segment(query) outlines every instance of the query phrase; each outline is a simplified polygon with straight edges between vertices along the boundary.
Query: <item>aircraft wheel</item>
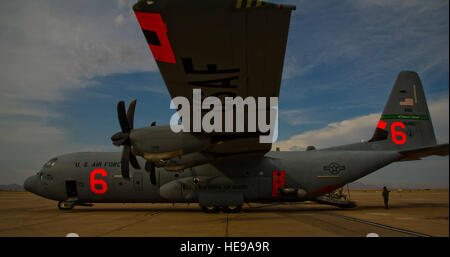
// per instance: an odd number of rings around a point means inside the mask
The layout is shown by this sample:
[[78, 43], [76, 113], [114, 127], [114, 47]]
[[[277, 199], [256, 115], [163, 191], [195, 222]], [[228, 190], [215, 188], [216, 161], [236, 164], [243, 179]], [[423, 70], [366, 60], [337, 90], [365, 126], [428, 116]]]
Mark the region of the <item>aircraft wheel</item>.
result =
[[202, 210], [206, 213], [216, 213], [220, 212], [220, 207], [218, 206], [201, 206]]
[[62, 210], [70, 210], [74, 208], [75, 204], [75, 202], [69, 202], [63, 201], [59, 201], [58, 206], [59, 209]]
[[236, 206], [224, 206], [223, 208], [223, 212], [228, 213], [239, 213], [241, 211], [242, 207], [242, 205], [238, 205]]

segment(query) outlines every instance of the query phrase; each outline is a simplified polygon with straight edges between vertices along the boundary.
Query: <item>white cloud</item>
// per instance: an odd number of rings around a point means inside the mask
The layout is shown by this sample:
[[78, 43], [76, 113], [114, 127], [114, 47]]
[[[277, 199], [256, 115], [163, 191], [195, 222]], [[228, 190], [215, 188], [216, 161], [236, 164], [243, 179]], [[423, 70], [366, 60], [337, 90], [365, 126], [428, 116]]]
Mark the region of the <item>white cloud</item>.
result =
[[139, 86], [135, 86], [133, 85], [127, 88], [130, 90], [131, 90], [143, 92], [151, 92], [165, 95], [169, 95], [167, 88], [164, 86], [165, 87], [157, 86], [144, 86], [146, 87]]
[[[283, 77], [285, 79], [306, 76], [317, 71], [318, 68], [339, 66], [346, 62], [354, 64], [355, 69], [344, 70], [346, 80], [342, 81], [342, 85], [350, 85], [364, 83], [371, 83], [371, 77], [389, 77], [389, 72], [414, 69], [425, 78], [430, 74], [444, 74], [448, 72], [449, 55], [448, 18], [448, 0], [434, 1], [371, 0], [353, 1], [340, 1], [339, 5], [330, 1], [313, 1], [294, 0], [286, 2], [297, 5], [297, 9], [294, 13], [290, 29], [291, 33], [288, 42], [288, 49], [296, 54], [286, 56]], [[299, 49], [309, 49], [306, 51], [299, 51]], [[298, 35], [292, 34], [301, 31]]]
[[118, 151], [111, 146], [85, 145], [80, 145], [68, 134], [63, 130], [47, 124], [40, 120], [16, 120], [11, 123], [8, 118], [0, 128], [0, 142], [2, 142], [2, 147], [0, 147], [0, 163], [2, 163], [2, 169], [0, 172], [0, 184], [6, 184], [13, 183], [22, 184], [25, 178], [37, 172], [42, 167], [43, 163], [52, 157], [66, 153], [84, 151], [98, 151], [113, 150]]
[[[63, 99], [65, 90], [73, 88], [81, 88], [86, 86], [86, 80], [95, 76], [101, 76], [119, 72], [146, 71], [156, 71], [157, 68], [140, 29], [138, 23], [132, 15], [131, 4], [127, 6], [127, 11], [121, 11], [115, 8], [108, 8], [107, 2], [77, 1], [61, 2], [56, 5], [51, 1], [26, 1], [18, 5], [13, 2], [6, 2], [2, 1], [0, 10], [1, 22], [0, 28], [2, 39], [0, 43], [0, 75], [2, 79], [0, 101], [7, 99], [18, 101], [25, 100], [53, 101]], [[134, 23], [124, 23], [128, 19], [134, 19]], [[110, 24], [123, 25], [118, 29]]]
[[399, 9], [405, 11], [405, 8], [420, 8], [419, 11], [422, 12], [426, 11], [430, 11], [442, 8], [446, 5], [445, 1], [427, 1], [425, 2], [421, 0], [410, 0], [406, 1], [400, 0], [358, 0], [353, 3], [361, 8], [372, 8], [375, 6], [386, 7], [395, 9]]
[[[368, 140], [372, 135], [375, 129], [381, 114], [379, 112], [367, 115], [328, 124], [326, 127], [320, 129], [308, 131], [298, 135], [293, 136], [287, 140], [276, 142], [278, 143], [273, 144], [273, 149], [280, 148], [280, 150], [289, 150], [293, 151], [298, 150], [305, 150], [307, 146], [313, 145], [317, 148], [322, 148], [352, 143], [360, 142], [361, 139]], [[429, 108], [435, 130], [436, 136], [438, 143], [448, 142], [449, 126], [449, 100], [448, 96], [446, 96], [429, 103]]]
[[432, 120], [433, 126], [434, 126], [436, 139], [438, 143], [449, 143], [449, 96], [447, 95], [437, 99], [433, 101], [429, 104], [429, 109]]
[[117, 4], [119, 9], [120, 9], [131, 6], [131, 3], [137, 2], [134, 0], [117, 0]]
[[73, 89], [80, 89], [95, 85], [90, 79], [97, 76], [138, 71], [157, 71], [157, 67], [143, 35], [131, 9], [132, 5], [135, 1], [118, 1], [117, 5], [108, 1], [50, 1], [46, 0], [38, 1], [25, 0], [19, 3], [12, 1], [0, 1], [0, 76], [3, 80], [0, 85], [0, 160], [2, 167], [0, 174], [0, 183], [22, 183], [25, 177], [37, 171], [49, 157], [65, 153], [85, 150], [112, 150], [112, 147], [80, 144], [66, 131], [52, 122], [65, 114], [59, 110], [50, 108], [56, 102], [63, 102], [71, 96], [67, 94]]
[[125, 19], [123, 15], [124, 14], [119, 14], [114, 20], [115, 25], [118, 27], [119, 27], [124, 23]]
[[288, 110], [279, 110], [280, 120], [287, 122], [289, 124], [294, 126], [307, 124], [318, 123], [320, 123], [316, 120], [313, 120], [309, 118], [308, 114], [308, 110], [304, 109], [301, 110], [297, 109], [292, 109]]
[[36, 106], [33, 106], [33, 103], [19, 101], [15, 101], [11, 99], [4, 99], [4, 101], [0, 101], [0, 117], [9, 116], [13, 116], [32, 117], [42, 119], [48, 119], [61, 117], [61, 114], [54, 110], [52, 110], [43, 105], [39, 108], [36, 108]]
[[380, 116], [380, 114], [371, 114], [369, 115], [363, 116], [339, 122], [329, 123], [326, 127], [316, 130], [308, 131], [298, 135], [293, 136], [287, 140], [275, 143], [273, 147], [278, 147], [282, 150], [305, 150], [307, 146], [313, 145], [317, 148], [321, 148], [343, 144], [347, 143], [358, 142], [362, 139], [367, 139], [368, 135], [375, 129], [376, 123]]

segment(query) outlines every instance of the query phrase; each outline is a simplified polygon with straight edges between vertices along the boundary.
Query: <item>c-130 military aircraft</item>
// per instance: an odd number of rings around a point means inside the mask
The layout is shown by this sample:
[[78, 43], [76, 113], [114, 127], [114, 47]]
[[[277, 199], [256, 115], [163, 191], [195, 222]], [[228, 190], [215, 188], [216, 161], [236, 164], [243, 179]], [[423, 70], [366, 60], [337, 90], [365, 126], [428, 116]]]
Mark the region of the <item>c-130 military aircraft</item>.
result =
[[[119, 102], [117, 108], [121, 131], [111, 137], [115, 146], [123, 146], [123, 152], [86, 152], [63, 155], [50, 159], [36, 175], [30, 177], [24, 182], [25, 189], [43, 197], [58, 201], [58, 207], [63, 210], [71, 209], [75, 206], [90, 206], [95, 203], [198, 203], [204, 212], [240, 212], [244, 203], [296, 202], [311, 201], [343, 207], [354, 207], [354, 202], [325, 200], [322, 196], [375, 171], [393, 162], [415, 160], [432, 155], [447, 156], [449, 148], [448, 143], [437, 145], [432, 124], [421, 81], [416, 72], [402, 71], [398, 76], [372, 138], [364, 142], [316, 150], [313, 146], [304, 151], [270, 151], [272, 145], [258, 142], [259, 133], [218, 133], [172, 132], [169, 126], [156, 126], [155, 122], [148, 127], [134, 129], [134, 115], [136, 100], [132, 101], [126, 111], [124, 102]], [[270, 3], [259, 0], [164, 0], [144, 1], [140, 0], [132, 7], [172, 98], [179, 96], [191, 97], [193, 89], [202, 89], [202, 98], [210, 96], [279, 97], [279, 92], [291, 11], [295, 10], [295, 6]]]

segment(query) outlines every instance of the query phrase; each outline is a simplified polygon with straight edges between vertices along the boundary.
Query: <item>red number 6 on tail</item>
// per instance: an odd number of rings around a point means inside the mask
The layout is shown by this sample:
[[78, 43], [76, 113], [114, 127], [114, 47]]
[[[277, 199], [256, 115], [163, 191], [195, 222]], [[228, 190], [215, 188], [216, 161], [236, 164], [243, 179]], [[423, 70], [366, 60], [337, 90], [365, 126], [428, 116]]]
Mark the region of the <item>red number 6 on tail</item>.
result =
[[[404, 144], [406, 141], [406, 136], [403, 132], [399, 131], [396, 131], [395, 128], [398, 127], [405, 128], [405, 126], [403, 123], [399, 122], [395, 122], [391, 125], [391, 129], [392, 139], [395, 144]], [[399, 136], [402, 138], [400, 140], [396, 137]]]

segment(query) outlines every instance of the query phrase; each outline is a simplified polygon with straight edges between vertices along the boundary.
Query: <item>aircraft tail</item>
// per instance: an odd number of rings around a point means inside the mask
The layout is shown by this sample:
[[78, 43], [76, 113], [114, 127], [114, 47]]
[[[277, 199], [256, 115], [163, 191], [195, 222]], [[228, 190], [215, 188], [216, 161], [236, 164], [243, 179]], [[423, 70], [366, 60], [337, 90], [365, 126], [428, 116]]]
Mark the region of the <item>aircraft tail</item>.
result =
[[410, 71], [402, 71], [399, 74], [392, 90], [376, 129], [372, 137], [368, 142], [375, 142], [380, 146], [381, 150], [398, 150], [419, 148], [436, 145], [436, 140], [430, 114], [428, 108], [422, 84], [417, 73]]

